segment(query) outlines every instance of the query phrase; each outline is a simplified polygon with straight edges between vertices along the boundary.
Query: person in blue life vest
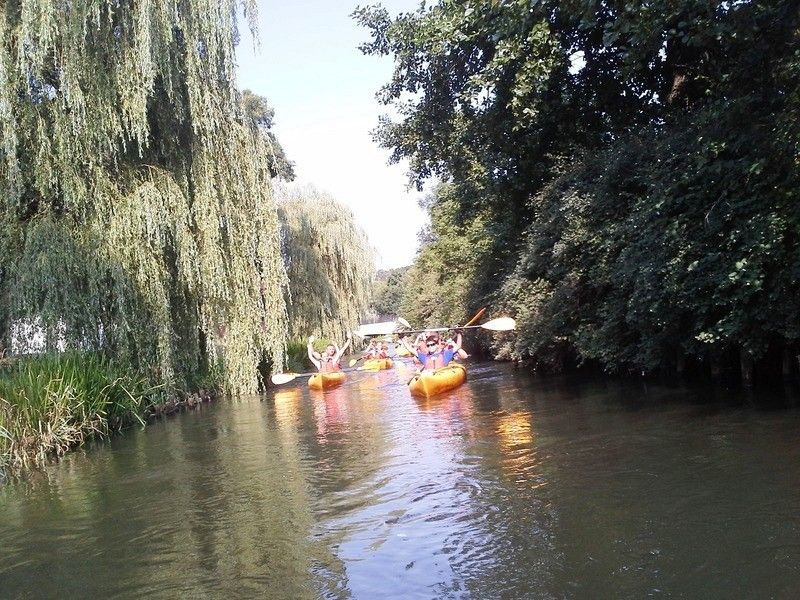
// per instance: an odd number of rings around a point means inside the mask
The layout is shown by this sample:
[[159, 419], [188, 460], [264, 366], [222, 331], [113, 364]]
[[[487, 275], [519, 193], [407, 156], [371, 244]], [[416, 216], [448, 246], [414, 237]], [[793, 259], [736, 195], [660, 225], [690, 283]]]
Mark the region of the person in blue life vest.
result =
[[456, 336], [454, 344], [452, 347], [442, 345], [439, 335], [435, 332], [421, 333], [417, 338], [414, 349], [407, 342], [403, 341], [403, 345], [416, 356], [417, 360], [421, 363], [423, 371], [431, 371], [447, 366], [461, 347], [462, 337], [460, 333]]
[[350, 331], [347, 334], [347, 340], [344, 346], [340, 348], [335, 344], [329, 344], [321, 355], [313, 349], [314, 336], [308, 337], [308, 354], [309, 358], [316, 368], [321, 372], [333, 372], [341, 370], [340, 361], [341, 357], [349, 347], [352, 341], [352, 335]]

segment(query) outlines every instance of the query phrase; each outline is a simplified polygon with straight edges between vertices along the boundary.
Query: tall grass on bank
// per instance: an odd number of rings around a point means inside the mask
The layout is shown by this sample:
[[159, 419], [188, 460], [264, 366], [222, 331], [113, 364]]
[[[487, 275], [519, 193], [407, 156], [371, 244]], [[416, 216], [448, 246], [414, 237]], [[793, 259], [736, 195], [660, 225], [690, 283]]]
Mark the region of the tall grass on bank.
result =
[[126, 369], [99, 355], [82, 353], [69, 353], [23, 358], [0, 365], [0, 470], [11, 468], [13, 470], [41, 464], [51, 455], [61, 456], [70, 448], [81, 444], [91, 437], [104, 437], [132, 422], [143, 422], [145, 410], [160, 399], [158, 389], [152, 386], [144, 376]]

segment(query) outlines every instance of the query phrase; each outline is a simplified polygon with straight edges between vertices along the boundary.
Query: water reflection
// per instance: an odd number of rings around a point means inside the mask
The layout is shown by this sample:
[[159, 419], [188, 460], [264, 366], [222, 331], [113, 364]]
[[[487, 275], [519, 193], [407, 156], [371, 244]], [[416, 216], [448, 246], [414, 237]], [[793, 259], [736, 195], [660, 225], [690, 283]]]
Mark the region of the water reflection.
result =
[[320, 395], [299, 384], [267, 396], [209, 406], [72, 455], [32, 481], [0, 487], [0, 574], [4, 596], [100, 596], [356, 598], [642, 597], [650, 595], [705, 597], [792, 597], [800, 581], [800, 492], [793, 483], [800, 475], [800, 419], [795, 412], [759, 413], [736, 406], [700, 404], [696, 394], [637, 384], [528, 378], [493, 365], [472, 367], [468, 383], [452, 393], [430, 399], [412, 399], [400, 370], [353, 374], [347, 385]]

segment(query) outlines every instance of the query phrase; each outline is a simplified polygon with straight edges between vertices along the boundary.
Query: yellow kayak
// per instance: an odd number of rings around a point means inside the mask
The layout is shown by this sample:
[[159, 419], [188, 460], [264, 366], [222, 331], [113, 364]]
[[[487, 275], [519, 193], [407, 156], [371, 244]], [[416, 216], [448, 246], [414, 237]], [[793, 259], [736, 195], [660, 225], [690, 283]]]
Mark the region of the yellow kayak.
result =
[[393, 367], [393, 361], [389, 357], [384, 359], [369, 359], [365, 360], [362, 369], [365, 370], [380, 370], [389, 369]]
[[309, 388], [316, 390], [325, 390], [340, 386], [345, 380], [345, 374], [342, 372], [321, 372], [313, 375], [309, 378], [308, 383]]
[[405, 348], [401, 346], [398, 347], [396, 347], [396, 355], [399, 357], [404, 358], [411, 357], [414, 355]]
[[424, 371], [413, 378], [409, 383], [409, 388], [412, 395], [418, 396], [429, 397], [452, 390], [463, 384], [466, 379], [467, 371], [463, 365], [456, 363], [452, 363], [446, 367], [441, 368], [434, 371]]

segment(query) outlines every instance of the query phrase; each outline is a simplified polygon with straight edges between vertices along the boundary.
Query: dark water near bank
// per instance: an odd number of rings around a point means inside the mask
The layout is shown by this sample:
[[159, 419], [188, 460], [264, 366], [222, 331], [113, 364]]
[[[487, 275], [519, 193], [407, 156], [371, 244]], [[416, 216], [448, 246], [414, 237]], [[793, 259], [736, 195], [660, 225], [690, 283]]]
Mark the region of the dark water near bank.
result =
[[721, 392], [676, 390], [635, 383], [534, 379], [503, 366], [474, 365], [469, 383], [455, 393], [429, 402], [411, 399], [394, 371], [355, 375], [347, 386], [322, 396], [299, 386], [264, 397], [217, 403], [76, 453], [28, 481], [0, 486], [0, 597], [451, 598], [795, 598], [800, 596], [800, 411], [790, 408], [761, 409]]

